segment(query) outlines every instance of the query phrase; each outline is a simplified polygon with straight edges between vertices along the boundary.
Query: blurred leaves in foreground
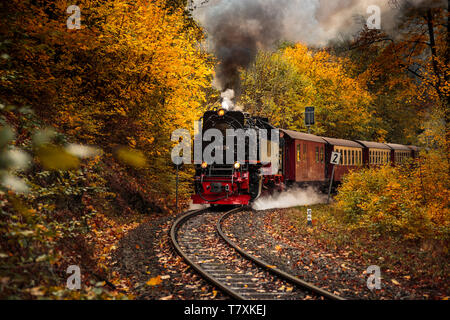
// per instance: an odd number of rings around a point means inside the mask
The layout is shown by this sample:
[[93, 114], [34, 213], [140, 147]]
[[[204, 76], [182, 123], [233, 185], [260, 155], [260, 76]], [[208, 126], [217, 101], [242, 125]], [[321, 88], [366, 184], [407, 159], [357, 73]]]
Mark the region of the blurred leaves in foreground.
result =
[[131, 166], [135, 168], [143, 168], [147, 166], [147, 160], [145, 156], [141, 151], [127, 147], [120, 147], [116, 149], [115, 155], [118, 160], [124, 164]]
[[[0, 259], [0, 299], [46, 298], [59, 299], [96, 299], [127, 298], [128, 296], [105, 287], [105, 282], [96, 281], [99, 275], [110, 280], [115, 285], [127, 286], [117, 275], [111, 274], [105, 262], [109, 257], [116, 241], [122, 237], [126, 229], [136, 224], [120, 225], [99, 211], [113, 212], [115, 210], [107, 200], [119, 198], [116, 194], [108, 191], [107, 181], [104, 177], [103, 151], [98, 148], [75, 143], [68, 143], [66, 137], [52, 128], [45, 128], [32, 114], [27, 118], [19, 109], [10, 108], [8, 112], [0, 114]], [[83, 286], [81, 291], [69, 291], [65, 286], [67, 265], [80, 265], [83, 271]], [[144, 154], [134, 151], [131, 155], [137, 154], [142, 158]], [[23, 126], [31, 122], [35, 124], [31, 126]]]
[[75, 156], [66, 151], [65, 149], [57, 146], [51, 145], [45, 145], [40, 147], [37, 151], [37, 156], [44, 169], [49, 170], [67, 170], [74, 169], [79, 167], [80, 163], [79, 159]]

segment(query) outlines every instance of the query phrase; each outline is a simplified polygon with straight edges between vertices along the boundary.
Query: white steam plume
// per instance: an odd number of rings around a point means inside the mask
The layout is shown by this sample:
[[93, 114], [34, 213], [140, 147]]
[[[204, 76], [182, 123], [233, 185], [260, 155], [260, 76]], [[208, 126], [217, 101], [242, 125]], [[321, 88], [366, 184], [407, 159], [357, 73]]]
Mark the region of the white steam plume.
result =
[[191, 200], [189, 205], [189, 209], [187, 210], [198, 210], [205, 209], [209, 207], [209, 205], [201, 204], [193, 204], [193, 201]]
[[319, 192], [312, 187], [305, 188], [307, 189], [296, 188], [290, 189], [286, 191], [272, 195], [262, 197], [256, 200], [253, 205], [253, 209], [258, 210], [264, 210], [278, 208], [288, 208], [297, 206], [301, 206], [325, 203], [327, 199], [327, 196]]
[[233, 100], [235, 96], [234, 90], [232, 89], [227, 89], [226, 91], [222, 92], [221, 96], [222, 98], [222, 108], [226, 110], [233, 110], [234, 108], [234, 104]]

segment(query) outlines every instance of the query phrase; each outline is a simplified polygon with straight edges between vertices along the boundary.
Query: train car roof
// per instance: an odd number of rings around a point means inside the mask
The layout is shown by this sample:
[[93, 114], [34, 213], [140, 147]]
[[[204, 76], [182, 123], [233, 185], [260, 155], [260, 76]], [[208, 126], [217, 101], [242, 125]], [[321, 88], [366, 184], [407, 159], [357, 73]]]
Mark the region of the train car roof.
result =
[[418, 151], [421, 149], [419, 147], [412, 145], [411, 145], [407, 146], [407, 147], [414, 151]]
[[281, 131], [288, 135], [290, 138], [298, 140], [310, 141], [314, 142], [323, 143], [325, 144], [325, 142], [321, 137], [311, 134], [304, 133], [291, 130], [281, 129], [279, 130]]
[[354, 141], [342, 139], [332, 138], [324, 137], [320, 137], [323, 139], [328, 143], [334, 146], [341, 146], [346, 147], [361, 148], [362, 150], [363, 146], [362, 145]]
[[411, 151], [411, 149], [404, 145], [388, 143], [387, 145], [393, 149], [394, 150], [400, 150]]
[[391, 148], [387, 145], [383, 143], [375, 142], [365, 141], [359, 140], [355, 140], [359, 143], [365, 147], [370, 148], [382, 149], [386, 149], [391, 150]]

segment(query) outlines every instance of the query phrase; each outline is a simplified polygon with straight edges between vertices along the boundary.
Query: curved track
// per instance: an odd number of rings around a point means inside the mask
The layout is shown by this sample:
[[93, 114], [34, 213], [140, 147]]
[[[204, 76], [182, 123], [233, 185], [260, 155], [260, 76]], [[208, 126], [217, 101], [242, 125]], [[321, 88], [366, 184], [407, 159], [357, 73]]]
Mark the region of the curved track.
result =
[[192, 268], [196, 270], [201, 276], [226, 294], [235, 299], [248, 300], [288, 300], [311, 299], [332, 299], [341, 300], [342, 298], [312, 285], [282, 271], [249, 254], [241, 249], [226, 236], [221, 227], [222, 222], [229, 216], [247, 208], [236, 208], [225, 213], [213, 212], [208, 209], [187, 212], [174, 222], [170, 234], [172, 242], [176, 250]]

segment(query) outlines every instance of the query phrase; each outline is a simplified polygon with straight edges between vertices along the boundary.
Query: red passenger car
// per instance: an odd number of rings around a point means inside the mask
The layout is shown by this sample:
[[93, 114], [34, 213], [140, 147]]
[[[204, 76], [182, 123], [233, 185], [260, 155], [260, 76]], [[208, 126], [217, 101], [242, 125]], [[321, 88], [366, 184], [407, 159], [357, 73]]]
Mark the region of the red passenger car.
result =
[[391, 148], [391, 162], [395, 164], [398, 164], [402, 162], [406, 159], [412, 157], [412, 150], [406, 146], [404, 145], [397, 144], [393, 144], [389, 143], [390, 144], [386, 144]]
[[364, 165], [369, 166], [374, 166], [385, 165], [391, 161], [391, 148], [387, 145], [383, 143], [364, 141], [358, 140], [356, 141], [364, 147], [363, 152], [363, 161]]
[[285, 149], [285, 154], [286, 154], [284, 166], [285, 170], [285, 179], [287, 182], [299, 184], [319, 184], [325, 182], [325, 149], [326, 143], [321, 137], [309, 134], [288, 130], [280, 130], [284, 133]]
[[413, 145], [407, 147], [410, 149], [411, 149], [412, 153], [411, 154], [412, 158], [417, 159], [419, 156], [419, 151], [420, 151], [419, 147], [415, 146], [411, 146]]
[[332, 166], [330, 162], [332, 151], [341, 153], [341, 163], [335, 167], [334, 181], [341, 181], [343, 176], [349, 172], [350, 170], [359, 168], [363, 163], [362, 152], [363, 154], [363, 146], [357, 142], [348, 140], [322, 137], [327, 143], [326, 148], [326, 156], [325, 160], [326, 166], [326, 178], [328, 181], [331, 180], [332, 170]]

